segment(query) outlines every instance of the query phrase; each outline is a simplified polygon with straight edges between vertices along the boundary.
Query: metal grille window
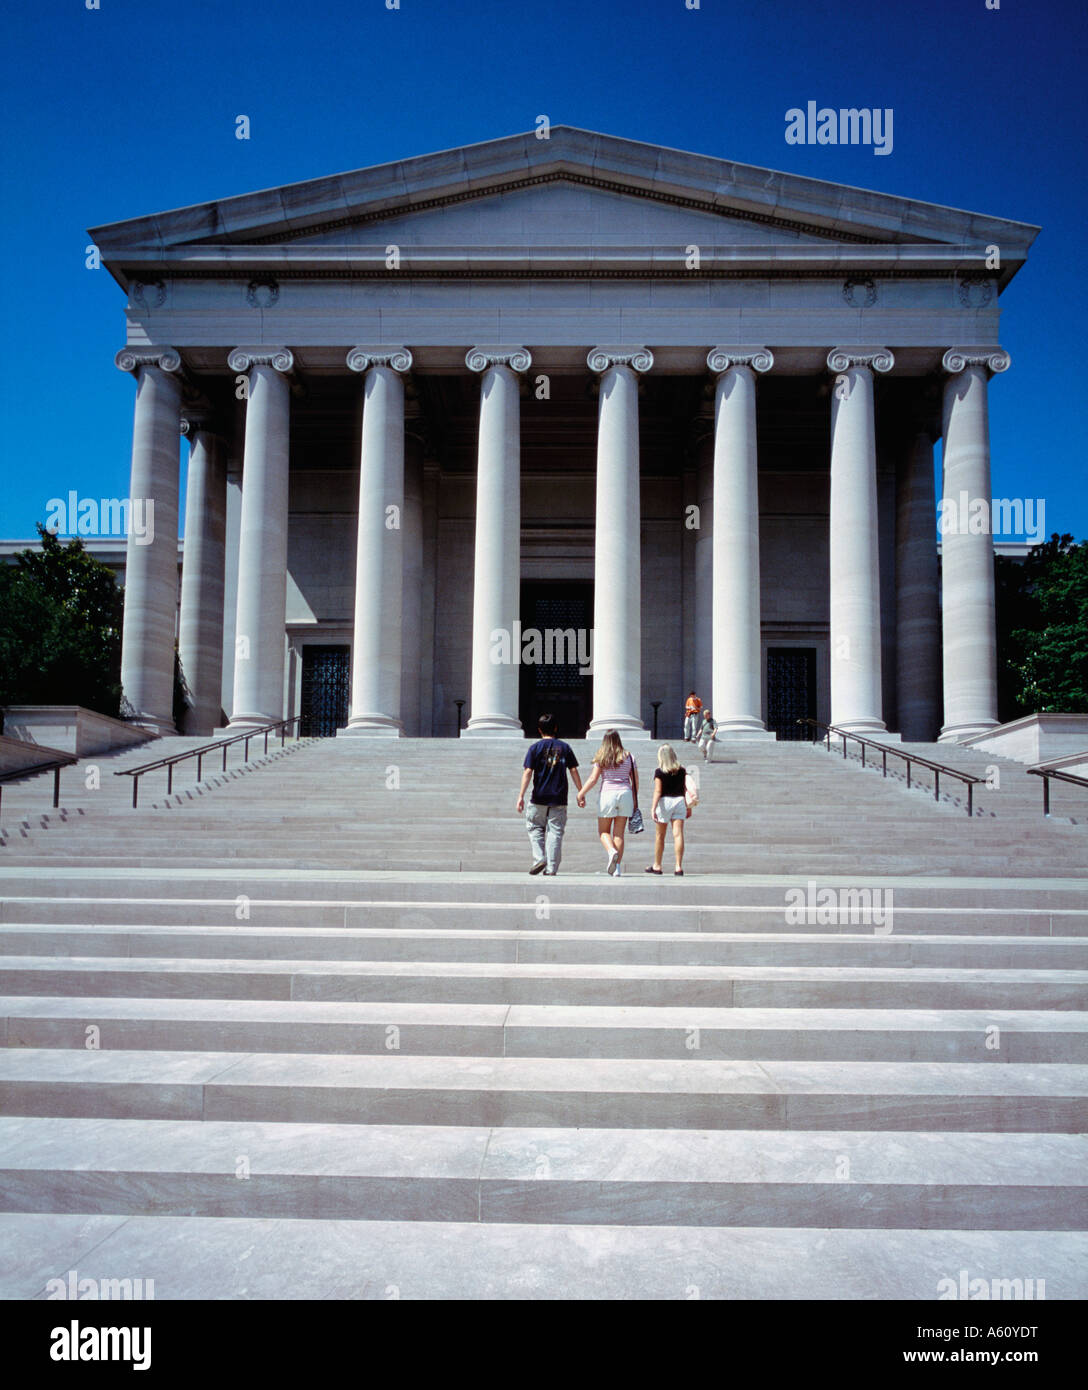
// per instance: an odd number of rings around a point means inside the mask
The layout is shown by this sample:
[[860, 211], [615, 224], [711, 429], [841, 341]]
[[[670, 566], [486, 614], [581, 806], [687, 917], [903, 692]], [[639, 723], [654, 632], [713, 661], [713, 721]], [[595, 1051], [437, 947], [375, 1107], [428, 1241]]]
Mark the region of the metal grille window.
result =
[[768, 727], [782, 740], [800, 741], [811, 740], [815, 735], [810, 727], [798, 725], [798, 719], [815, 717], [816, 651], [812, 648], [768, 648], [767, 656]]
[[338, 729], [346, 726], [348, 716], [350, 656], [348, 646], [327, 646], [307, 645], [302, 648], [301, 713], [300, 735], [304, 737], [334, 737]]

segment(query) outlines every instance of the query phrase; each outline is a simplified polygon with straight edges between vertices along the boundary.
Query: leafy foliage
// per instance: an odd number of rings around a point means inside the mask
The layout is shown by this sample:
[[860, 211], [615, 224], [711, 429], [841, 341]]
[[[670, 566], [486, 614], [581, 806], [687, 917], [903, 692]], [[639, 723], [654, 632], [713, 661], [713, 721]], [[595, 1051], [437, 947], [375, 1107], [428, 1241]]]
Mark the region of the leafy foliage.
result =
[[27, 549], [18, 553], [14, 564], [0, 565], [0, 704], [75, 704], [117, 717], [120, 703], [120, 660], [123, 595], [112, 570], [89, 554], [79, 537], [64, 545], [40, 524], [41, 551]]
[[1033, 712], [1088, 713], [1088, 541], [1075, 543], [1071, 534], [1052, 534], [1050, 540], [1033, 548], [1022, 565], [1004, 556], [995, 558], [999, 676], [999, 716], [1003, 722]]

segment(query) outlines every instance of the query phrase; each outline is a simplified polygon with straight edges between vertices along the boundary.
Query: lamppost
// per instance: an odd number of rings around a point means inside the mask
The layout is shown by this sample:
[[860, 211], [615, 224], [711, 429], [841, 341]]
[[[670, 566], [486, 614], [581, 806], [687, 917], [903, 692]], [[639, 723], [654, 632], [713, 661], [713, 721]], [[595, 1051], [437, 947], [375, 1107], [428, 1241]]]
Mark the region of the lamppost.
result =
[[653, 710], [652, 737], [656, 740], [658, 736], [658, 714], [659, 708], [662, 702], [661, 700], [650, 701]]
[[455, 736], [458, 738], [462, 727], [462, 713], [463, 707], [466, 702], [465, 699], [456, 699], [454, 702], [457, 708], [457, 722]]

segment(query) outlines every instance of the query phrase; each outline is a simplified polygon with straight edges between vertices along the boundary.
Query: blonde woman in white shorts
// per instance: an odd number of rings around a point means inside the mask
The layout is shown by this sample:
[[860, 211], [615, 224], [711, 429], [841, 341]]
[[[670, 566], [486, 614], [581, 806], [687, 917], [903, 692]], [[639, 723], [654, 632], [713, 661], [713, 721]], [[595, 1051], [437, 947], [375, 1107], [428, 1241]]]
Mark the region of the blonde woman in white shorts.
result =
[[593, 757], [593, 770], [577, 796], [578, 806], [585, 808], [587, 793], [599, 779], [601, 785], [598, 824], [599, 837], [608, 856], [607, 873], [621, 877], [626, 825], [638, 803], [638, 776], [634, 758], [624, 749], [617, 731], [610, 730], [605, 733], [601, 746]]
[[654, 864], [646, 869], [647, 874], [661, 875], [667, 828], [671, 823], [676, 866], [673, 875], [683, 877], [684, 835], [684, 822], [692, 814], [685, 795], [686, 773], [671, 745], [665, 744], [658, 750], [658, 767], [654, 775], [654, 790], [651, 811], [655, 833]]

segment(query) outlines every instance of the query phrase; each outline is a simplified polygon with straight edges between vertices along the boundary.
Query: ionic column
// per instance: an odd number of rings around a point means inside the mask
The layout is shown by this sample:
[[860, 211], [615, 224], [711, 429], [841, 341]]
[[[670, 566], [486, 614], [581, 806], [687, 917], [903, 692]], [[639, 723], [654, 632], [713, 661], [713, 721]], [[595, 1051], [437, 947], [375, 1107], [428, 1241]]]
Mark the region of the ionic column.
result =
[[423, 591], [424, 553], [423, 530], [423, 440], [408, 425], [406, 433], [405, 446], [403, 536], [402, 669], [401, 716], [406, 735], [421, 737], [421, 670], [424, 662], [423, 641]]
[[520, 410], [518, 374], [530, 369], [531, 355], [523, 348], [474, 348], [465, 357], [469, 370], [482, 373], [477, 478], [470, 718], [461, 736], [522, 737], [522, 729], [518, 714], [520, 668], [514, 647], [519, 644], [520, 579]]
[[120, 369], [134, 374], [137, 382], [129, 495], [129, 512], [121, 666], [122, 710], [133, 722], [158, 734], [174, 733], [173, 708], [174, 643], [177, 624], [178, 556], [179, 440], [181, 391], [179, 352], [171, 347], [122, 348], [114, 360]]
[[768, 372], [773, 364], [773, 355], [765, 348], [739, 349], [716, 347], [708, 354], [707, 367], [716, 374], [713, 494], [713, 679], [712, 712], [719, 730], [715, 744], [732, 739], [772, 739], [762, 720], [760, 581], [756, 406], [756, 373]]
[[589, 369], [600, 374], [598, 425], [593, 657], [593, 718], [588, 735], [594, 736], [614, 727], [624, 738], [637, 734], [648, 738], [641, 719], [641, 569], [638, 374], [651, 370], [654, 358], [646, 347], [632, 348], [596, 348], [587, 355]]
[[828, 355], [827, 366], [836, 376], [832, 394], [830, 490], [830, 583], [831, 723], [852, 732], [867, 734], [887, 732], [882, 715], [880, 591], [873, 371], [888, 372], [895, 363], [888, 349], [835, 349]]
[[286, 374], [293, 368], [293, 356], [287, 348], [261, 347], [233, 349], [227, 361], [233, 373], [248, 373], [238, 572], [234, 695], [230, 728], [266, 723], [283, 719], [289, 450], [289, 385]]
[[942, 601], [944, 720], [939, 741], [956, 742], [997, 725], [996, 641], [992, 526], [973, 534], [969, 524], [973, 508], [979, 508], [989, 518], [991, 503], [990, 454], [988, 419], [988, 381], [991, 374], [1008, 370], [1010, 356], [999, 347], [949, 348], [941, 363], [948, 376], [944, 390], [943, 412]]
[[938, 567], [934, 528], [935, 508], [933, 450], [936, 428], [923, 407], [908, 424], [908, 434], [898, 468], [896, 502], [896, 699], [901, 737], [908, 741], [933, 741], [939, 722], [940, 655], [940, 618], [938, 596]]
[[226, 505], [225, 445], [208, 418], [187, 410], [180, 429], [188, 439], [190, 448], [185, 513], [185, 534], [179, 627], [179, 650], [181, 669], [189, 694], [189, 705], [184, 723], [185, 734], [210, 735], [220, 721], [223, 638]]
[[401, 736], [401, 695], [404, 491], [404, 388], [401, 374], [411, 368], [412, 356], [406, 348], [353, 348], [346, 357], [350, 370], [364, 373], [357, 554], [350, 714], [346, 734]]

